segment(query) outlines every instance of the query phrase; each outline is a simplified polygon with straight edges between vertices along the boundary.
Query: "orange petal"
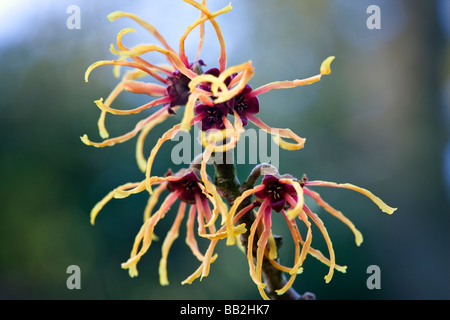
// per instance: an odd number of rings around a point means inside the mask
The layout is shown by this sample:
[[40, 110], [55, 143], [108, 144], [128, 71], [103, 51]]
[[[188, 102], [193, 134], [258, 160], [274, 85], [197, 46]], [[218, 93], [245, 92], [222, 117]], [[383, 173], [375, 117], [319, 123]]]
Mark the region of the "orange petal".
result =
[[216, 32], [219, 41], [220, 47], [220, 54], [219, 61], [220, 71], [221, 71], [225, 70], [227, 61], [226, 51], [225, 47], [225, 43], [220, 27], [212, 16], [207, 7], [203, 4], [201, 4], [193, 0], [183, 0], [186, 2], [192, 5], [201, 11], [204, 15], [208, 17]]
[[322, 75], [327, 75], [331, 73], [330, 66], [335, 57], [329, 57], [322, 62], [320, 69], [320, 74], [315, 76], [304, 79], [298, 79], [291, 81], [278, 81], [267, 84], [260, 87], [252, 91], [251, 96], [256, 96], [269, 91], [273, 89], [285, 89], [292, 88], [300, 86], [307, 85], [320, 81]]
[[[211, 13], [207, 15], [202, 11], [200, 18], [196, 20], [193, 24], [187, 27], [185, 32], [180, 39], [179, 48], [179, 53], [180, 59], [186, 64], [184, 65], [189, 65], [188, 60], [188, 59], [185, 54], [185, 50], [184, 43], [185, 45], [185, 40], [188, 35], [193, 29], [199, 25], [200, 25], [201, 31], [201, 38], [199, 46], [199, 51], [201, 48], [201, 44], [202, 46], [203, 39], [202, 35], [204, 35], [204, 22], [211, 19], [216, 17], [224, 13], [228, 12], [232, 9], [231, 5], [229, 5], [224, 8], [218, 11]], [[206, 8], [206, 6], [202, 5]]]

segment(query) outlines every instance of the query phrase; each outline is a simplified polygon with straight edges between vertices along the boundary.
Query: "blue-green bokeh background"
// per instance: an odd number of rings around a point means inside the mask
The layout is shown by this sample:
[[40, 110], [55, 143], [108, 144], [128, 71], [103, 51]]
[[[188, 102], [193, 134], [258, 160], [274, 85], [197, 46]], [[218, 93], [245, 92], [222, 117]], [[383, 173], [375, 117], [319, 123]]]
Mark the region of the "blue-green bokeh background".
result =
[[[356, 248], [351, 232], [338, 221], [319, 210], [333, 240], [338, 263], [349, 266], [346, 274], [336, 273], [331, 283], [325, 284], [326, 267], [311, 257], [306, 260], [303, 274], [298, 277], [294, 286], [299, 292], [312, 291], [320, 299], [449, 299], [450, 197], [450, 67], [449, 63], [450, 1], [350, 0], [311, 1], [240, 0], [232, 2], [233, 10], [217, 19], [225, 37], [230, 65], [252, 60], [256, 73], [250, 84], [254, 87], [273, 81], [301, 78], [317, 74], [321, 60], [335, 54], [331, 75], [311, 86], [272, 92], [261, 96], [261, 118], [273, 127], [288, 127], [308, 140], [303, 151], [280, 151], [280, 172], [300, 176], [305, 172], [309, 178], [352, 183], [369, 189], [398, 210], [392, 217], [382, 213], [367, 198], [348, 190], [322, 190], [323, 197], [349, 217], [365, 236], [362, 246]], [[157, 274], [161, 242], [155, 242], [139, 264], [140, 275], [132, 280], [119, 265], [128, 258], [134, 237], [140, 226], [146, 199], [144, 194], [112, 202], [105, 207], [94, 228], [89, 222], [89, 213], [92, 206], [115, 186], [142, 178], [134, 159], [134, 140], [111, 148], [97, 149], [83, 145], [78, 137], [86, 133], [95, 141], [99, 140], [96, 123], [99, 112], [93, 101], [108, 94], [116, 82], [109, 66], [95, 70], [88, 84], [84, 82], [84, 71], [94, 61], [113, 58], [108, 49], [120, 29], [131, 26], [139, 31], [124, 39], [129, 44], [154, 42], [153, 38], [131, 20], [123, 19], [109, 24], [105, 15], [116, 10], [133, 12], [155, 25], [174, 48], [184, 30], [198, 15], [197, 11], [181, 0], [123, 1], [6, 1], [0, 5], [0, 299], [260, 299], [259, 295], [249, 276], [246, 257], [235, 247], [218, 246], [219, 257], [208, 277], [189, 286], [179, 284], [198, 267], [184, 243], [184, 229], [172, 248], [168, 266], [170, 286], [160, 287]], [[139, 116], [107, 117], [107, 125], [113, 137], [132, 128]], [[212, 27], [208, 25], [203, 57], [210, 67], [217, 66], [218, 46]], [[381, 9], [381, 30], [370, 30], [366, 27], [367, 7], [376, 3]], [[67, 7], [74, 4], [81, 8], [81, 30], [70, 30], [66, 27]], [[369, 290], [366, 286], [368, 265], [379, 265], [381, 272], [381, 290]], [[81, 290], [68, 290], [66, 267], [77, 264], [81, 269]], [[170, 164], [170, 143], [159, 153], [154, 172], [162, 175]], [[139, 106], [146, 98], [125, 93], [116, 102], [116, 106]], [[159, 126], [148, 139], [150, 147], [178, 118]], [[281, 258], [289, 264], [292, 247], [286, 234]], [[188, 40], [188, 53], [194, 56], [197, 38], [196, 31]], [[163, 235], [172, 222], [169, 215], [156, 234]], [[239, 166], [240, 179], [245, 178], [252, 166]], [[211, 3], [212, 11], [224, 7], [229, 0]], [[282, 220], [275, 220], [275, 230], [285, 235]], [[320, 233], [314, 239], [317, 248], [324, 248]]]

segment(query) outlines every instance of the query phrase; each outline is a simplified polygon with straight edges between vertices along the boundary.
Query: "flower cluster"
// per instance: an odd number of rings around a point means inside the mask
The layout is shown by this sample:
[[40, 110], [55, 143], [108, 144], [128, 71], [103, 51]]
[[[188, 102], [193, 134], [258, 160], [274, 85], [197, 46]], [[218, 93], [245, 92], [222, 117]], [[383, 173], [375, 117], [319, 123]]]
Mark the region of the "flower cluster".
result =
[[[310, 189], [309, 187], [324, 186], [350, 189], [363, 194], [371, 199], [384, 212], [391, 214], [397, 209], [389, 207], [380, 199], [367, 190], [348, 183], [342, 184], [323, 181], [309, 181], [305, 176], [300, 181], [289, 175], [281, 176], [277, 173], [273, 174], [265, 174], [261, 184], [243, 192], [241, 196], [236, 199], [227, 216], [228, 245], [234, 245], [236, 236], [233, 230], [235, 217], [239, 217], [246, 212], [246, 207], [236, 212], [242, 202], [249, 196], [254, 195], [259, 201], [255, 220], [251, 226], [247, 250], [250, 274], [254, 282], [258, 285], [261, 294], [264, 298], [268, 298], [264, 291], [265, 285], [261, 279], [262, 263], [264, 256], [278, 269], [291, 275], [285, 286], [275, 291], [280, 295], [286, 292], [291, 286], [297, 274], [302, 271], [302, 264], [308, 253], [330, 267], [325, 279], [327, 283], [331, 280], [335, 269], [344, 273], [347, 267], [336, 265], [332, 242], [328, 234], [327, 230], [319, 216], [313, 212], [306, 204], [304, 198], [305, 194], [313, 199], [318, 205], [347, 225], [353, 232], [355, 236], [355, 242], [359, 246], [363, 239], [361, 233], [355, 228], [354, 224], [339, 211], [335, 209], [321, 198], [320, 194]], [[282, 215], [288, 226], [295, 245], [295, 263], [291, 268], [280, 265], [277, 261], [277, 248], [271, 231], [272, 219], [272, 211]], [[312, 236], [311, 227], [311, 222], [317, 226], [325, 239], [329, 253], [329, 259], [318, 250], [311, 247]], [[308, 230], [305, 240], [300, 234], [296, 220], [303, 222]], [[256, 256], [256, 266], [254, 263], [253, 250], [255, 235], [259, 238], [257, 245]]]
[[[170, 247], [179, 234], [179, 229], [185, 214], [188, 209], [186, 242], [193, 254], [202, 264], [182, 283], [190, 283], [209, 274], [210, 266], [217, 258], [213, 251], [220, 240], [225, 239], [228, 245], [234, 245], [243, 235], [247, 234], [246, 249], [250, 274], [263, 298], [268, 298], [262, 276], [263, 260], [268, 260], [275, 268], [291, 276], [283, 287], [277, 288], [276, 293], [281, 295], [290, 289], [308, 253], [329, 266], [329, 271], [325, 278], [327, 282], [331, 280], [334, 270], [345, 272], [345, 268], [336, 264], [331, 240], [321, 219], [305, 204], [304, 194], [313, 199], [321, 207], [347, 225], [355, 234], [357, 246], [362, 242], [362, 235], [346, 217], [323, 200], [311, 187], [327, 186], [351, 189], [366, 195], [386, 213], [391, 214], [395, 209], [389, 207], [367, 190], [348, 184], [339, 184], [321, 181], [298, 180], [289, 175], [281, 175], [274, 168], [264, 175], [260, 185], [250, 186], [226, 205], [223, 193], [208, 176], [206, 168], [212, 153], [225, 152], [235, 147], [246, 127], [250, 123], [271, 134], [275, 142], [283, 149], [297, 150], [303, 147], [306, 140], [287, 128], [274, 128], [268, 125], [257, 116], [261, 108], [258, 96], [274, 89], [284, 89], [307, 85], [320, 81], [322, 76], [331, 74], [330, 65], [335, 57], [329, 57], [324, 60], [317, 75], [304, 79], [273, 82], [254, 89], [249, 83], [255, 72], [251, 60], [235, 66], [228, 67], [224, 39], [216, 18], [232, 9], [230, 5], [211, 13], [205, 1], [183, 0], [199, 11], [200, 17], [188, 26], [180, 38], [178, 52], [173, 49], [155, 27], [131, 13], [115, 12], [107, 17], [111, 21], [121, 18], [129, 18], [144, 28], [159, 41], [161, 45], [143, 44], [128, 49], [121, 41], [125, 35], [136, 30], [127, 27], [118, 33], [115, 45], [111, 45], [110, 51], [118, 57], [114, 60], [104, 60], [93, 63], [86, 71], [85, 81], [96, 67], [113, 64], [114, 75], [120, 78], [120, 67], [129, 67], [107, 98], [94, 101], [101, 112], [97, 127], [103, 142], [92, 142], [86, 134], [80, 138], [85, 144], [97, 147], [111, 146], [130, 140], [139, 134], [136, 145], [136, 158], [138, 166], [145, 176], [142, 181], [121, 185], [109, 193], [91, 210], [91, 221], [92, 225], [100, 211], [112, 198], [124, 198], [140, 192], [149, 192], [149, 198], [144, 214], [144, 222], [135, 239], [130, 258], [121, 265], [132, 277], [137, 276], [137, 263], [157, 238], [154, 231], [158, 224], [170, 211], [175, 202], [180, 201], [174, 221], [162, 245], [162, 254], [159, 271], [161, 285], [169, 284], [166, 267]], [[201, 129], [201, 141], [205, 151], [188, 166], [174, 174], [169, 170], [165, 176], [155, 176], [152, 172], [152, 166], [162, 145], [183, 130], [190, 130], [194, 125]], [[279, 262], [276, 243], [272, 233], [272, 214], [281, 214], [287, 223], [295, 245], [295, 261], [292, 267], [283, 266]], [[106, 114], [121, 115], [137, 114], [154, 107], [161, 108], [137, 122], [133, 130], [111, 139], [105, 125]], [[214, 28], [220, 47], [219, 66], [204, 70], [207, 62], [201, 57], [206, 21]], [[143, 142], [154, 127], [180, 111], [184, 114], [181, 120], [162, 135], [146, 157]], [[112, 106], [117, 97], [124, 91], [156, 97], [147, 103], [133, 109], [117, 109]], [[185, 51], [185, 39], [197, 26], [200, 30], [200, 38], [195, 59], [189, 60]], [[319, 228], [328, 246], [328, 257], [312, 247], [312, 224]], [[169, 65], [152, 64], [141, 56], [149, 52], [157, 52], [165, 56]], [[209, 242], [206, 252], [200, 252], [195, 234]], [[297, 225], [297, 219], [307, 227], [306, 238], [302, 238]], [[158, 210], [153, 212], [163, 191], [168, 193]], [[254, 217], [251, 224], [242, 223], [242, 218], [249, 215]], [[148, 76], [160, 83], [141, 81]], [[197, 221], [197, 233], [194, 226]]]
[[[206, 238], [216, 234], [214, 223], [217, 217], [217, 202], [209, 194], [205, 193], [203, 185], [200, 180], [200, 174], [194, 166], [174, 174], [169, 170], [164, 177], [153, 177], [153, 183], [159, 185], [150, 196], [144, 211], [144, 222], [136, 237], [129, 260], [122, 264], [122, 268], [128, 269], [131, 277], [138, 276], [137, 263], [150, 247], [153, 240], [157, 239], [154, 230], [159, 221], [163, 219], [177, 200], [180, 202], [174, 222], [165, 239], [162, 246], [162, 256], [159, 267], [160, 281], [161, 285], [169, 285], [166, 267], [170, 247], [179, 234], [179, 229], [188, 205], [188, 210], [186, 242], [195, 257], [202, 262], [202, 267], [195, 272], [186, 281], [192, 278], [208, 275], [210, 264], [217, 258], [213, 255], [214, 243], [203, 255], [199, 250], [195, 234], [194, 226], [196, 221], [198, 225], [197, 232], [199, 236]], [[101, 209], [113, 198], [125, 198], [131, 195], [145, 191], [145, 181], [133, 183], [127, 183], [116, 188], [105, 196], [91, 211], [91, 223], [94, 224], [97, 216]], [[164, 191], [169, 192], [157, 211], [152, 213], [158, 202], [159, 198]], [[233, 231], [239, 234], [242, 227]]]

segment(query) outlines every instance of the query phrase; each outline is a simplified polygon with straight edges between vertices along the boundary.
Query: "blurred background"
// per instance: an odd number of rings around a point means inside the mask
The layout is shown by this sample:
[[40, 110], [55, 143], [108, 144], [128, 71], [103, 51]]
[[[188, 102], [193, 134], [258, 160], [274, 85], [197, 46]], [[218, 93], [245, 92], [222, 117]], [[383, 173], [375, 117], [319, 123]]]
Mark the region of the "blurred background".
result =
[[[450, 61], [449, 57], [450, 1], [359, 0], [307, 1], [243, 0], [232, 2], [233, 11], [217, 18], [225, 37], [230, 66], [252, 60], [256, 73], [250, 84], [255, 88], [271, 81], [304, 78], [317, 74], [322, 60], [333, 54], [332, 74], [311, 86], [275, 91], [260, 96], [262, 120], [274, 127], [288, 127], [307, 140], [304, 150], [294, 152], [280, 151], [280, 172], [301, 177], [305, 172], [310, 179], [352, 183], [370, 190], [398, 211], [392, 216], [384, 215], [368, 198], [349, 190], [316, 188], [329, 203], [349, 217], [364, 236], [364, 242], [357, 248], [351, 232], [341, 223], [316, 207], [312, 207], [324, 220], [333, 242], [338, 264], [349, 266], [346, 274], [336, 272], [330, 284], [324, 282], [328, 268], [310, 256], [305, 262], [303, 274], [298, 276], [294, 286], [298, 292], [314, 292], [318, 299], [449, 299], [450, 231]], [[218, 246], [219, 259], [212, 265], [210, 276], [189, 286], [179, 284], [199, 266], [184, 242], [184, 228], [171, 250], [168, 265], [170, 286], [160, 287], [158, 277], [161, 241], [154, 243], [138, 265], [140, 276], [132, 279], [119, 265], [128, 258], [135, 236], [139, 229], [146, 200], [144, 193], [121, 200], [112, 200], [101, 212], [94, 227], [89, 222], [89, 211], [101, 198], [118, 185], [143, 179], [134, 158], [135, 141], [99, 149], [86, 146], [78, 139], [86, 132], [93, 141], [101, 141], [97, 129], [98, 110], [93, 101], [107, 96], [117, 82], [110, 66], [98, 68], [91, 75], [89, 83], [84, 83], [84, 71], [94, 61], [115, 58], [108, 50], [118, 31], [128, 26], [139, 31], [126, 37], [125, 44], [152, 43], [156, 40], [133, 21], [124, 18], [110, 24], [106, 15], [117, 10], [132, 12], [156, 26], [172, 47], [177, 48], [180, 35], [199, 15], [197, 10], [180, 0], [122, 1], [61, 1], [1, 0], [0, 8], [0, 299], [261, 299], [249, 275], [246, 257], [235, 247]], [[112, 137], [132, 129], [140, 116], [107, 116], [106, 123]], [[218, 43], [211, 25], [207, 24], [203, 58], [210, 67], [217, 67]], [[281, 251], [282, 263], [292, 265], [292, 242], [282, 221], [275, 217], [274, 230], [286, 238]], [[169, 168], [178, 169], [170, 162], [170, 141], [159, 153], [153, 173], [161, 175]], [[69, 290], [66, 286], [69, 265], [78, 265], [81, 270], [81, 290]], [[115, 108], [136, 107], [146, 102], [146, 97], [125, 93], [115, 103]], [[379, 265], [381, 273], [381, 289], [369, 290], [366, 285], [369, 265]], [[372, 14], [365, 12], [370, 5], [378, 5], [381, 11], [381, 29], [368, 29], [366, 22]], [[66, 24], [70, 4], [80, 7], [80, 29], [69, 29]], [[181, 119], [178, 115], [156, 128], [148, 138], [148, 149], [164, 131]], [[195, 56], [199, 30], [194, 30], [187, 43], [188, 55]], [[173, 220], [172, 214], [156, 230], [157, 235], [164, 236]], [[241, 164], [238, 168], [240, 180], [245, 179], [253, 166]], [[312, 245], [326, 252], [321, 235], [316, 231]], [[217, 10], [227, 5], [229, 0], [211, 1], [210, 10]], [[164, 62], [160, 56], [153, 55], [152, 62]]]

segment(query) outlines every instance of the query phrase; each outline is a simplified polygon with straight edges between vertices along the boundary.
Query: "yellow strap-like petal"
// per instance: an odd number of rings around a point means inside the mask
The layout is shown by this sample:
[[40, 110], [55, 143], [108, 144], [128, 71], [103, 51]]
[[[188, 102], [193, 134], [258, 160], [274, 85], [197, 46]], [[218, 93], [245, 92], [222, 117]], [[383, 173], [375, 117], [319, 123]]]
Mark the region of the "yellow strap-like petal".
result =
[[329, 57], [322, 62], [320, 69], [320, 74], [304, 79], [298, 79], [290, 81], [289, 80], [283, 81], [276, 81], [262, 86], [258, 88], [254, 89], [250, 95], [255, 96], [265, 93], [273, 89], [287, 89], [307, 85], [320, 81], [322, 75], [327, 75], [331, 73], [331, 69], [330, 66], [335, 57]]
[[[270, 127], [266, 124], [260, 119], [252, 115], [247, 115], [248, 120], [252, 122], [263, 130], [273, 135], [274, 142], [278, 144], [282, 148], [288, 150], [297, 150], [303, 148], [305, 143], [306, 139], [300, 137], [294, 133], [290, 129], [286, 129], [274, 128]], [[284, 141], [281, 137], [293, 139], [296, 143]]]
[[210, 194], [213, 200], [213, 204], [217, 205], [218, 210], [222, 213], [222, 224], [224, 223], [225, 217], [227, 211], [227, 207], [224, 202], [222, 198], [218, 192], [216, 187], [209, 179], [206, 170], [206, 164], [211, 154], [212, 149], [207, 147], [203, 154], [200, 171], [202, 182], [205, 188], [206, 192]]
[[117, 55], [134, 57], [132, 56], [140, 56], [148, 52], [152, 52], [154, 51], [159, 52], [166, 56], [166, 57], [180, 72], [186, 76], [191, 79], [196, 78], [197, 74], [191, 70], [187, 68], [177, 55], [172, 51], [162, 48], [156, 45], [148, 44], [150, 45], [139, 45], [131, 49], [125, 51], [117, 50], [111, 46], [110, 51]]
[[167, 185], [164, 183], [162, 183], [155, 189], [152, 195], [150, 195], [146, 206], [144, 211], [143, 220], [144, 222], [151, 216], [153, 209], [156, 205], [162, 192], [167, 189]]
[[331, 69], [330, 67], [331, 63], [335, 58], [334, 56], [330, 56], [322, 62], [320, 69], [320, 74], [323, 75], [327, 75], [331, 74]]
[[206, 6], [197, 2], [194, 0], [183, 0], [186, 2], [192, 5], [201, 11], [204, 15], [208, 17], [212, 25], [216, 32], [216, 34], [218, 38], [220, 46], [220, 54], [219, 61], [220, 71], [221, 71], [225, 70], [227, 62], [227, 57], [226, 52], [225, 43], [220, 27], [213, 17]]
[[136, 183], [127, 183], [118, 187], [115, 189], [111, 191], [100, 201], [95, 205], [91, 211], [90, 218], [91, 224], [94, 225], [96, 217], [101, 210], [110, 200], [114, 198], [115, 193], [119, 190], [123, 191], [136, 188], [140, 183], [138, 182], [134, 182]]
[[240, 196], [235, 199], [228, 213], [226, 222], [228, 234], [227, 245], [234, 245], [235, 243], [235, 236], [233, 227], [234, 221], [234, 217], [238, 208], [243, 201], [248, 197], [253, 194], [265, 188], [265, 186], [264, 185], [260, 185], [250, 189], [249, 189], [243, 192]]
[[115, 65], [132, 67], [143, 71], [150, 75], [154, 73], [142, 64], [136, 62], [132, 62], [124, 60], [101, 60], [94, 63], [89, 66], [85, 73], [85, 82], [88, 82], [89, 76], [92, 71], [96, 68], [103, 65]]
[[185, 202], [181, 202], [174, 222], [171, 228], [167, 234], [165, 239], [162, 245], [161, 252], [162, 250], [162, 256], [159, 264], [159, 268], [160, 284], [163, 286], [169, 285], [167, 273], [167, 260], [170, 249], [174, 241], [178, 238], [179, 234], [179, 228], [185, 212], [186, 204]]
[[175, 52], [168, 44], [166, 40], [161, 35], [155, 27], [149, 23], [141, 19], [137, 16], [133, 14], [120, 11], [116, 11], [112, 13], [110, 13], [107, 17], [107, 19], [111, 22], [115, 21], [117, 19], [122, 17], [126, 17], [130, 18], [135, 21], [156, 37], [163, 45], [167, 49], [172, 51]]
[[258, 278], [257, 273], [256, 266], [254, 262], [253, 251], [253, 244], [257, 229], [264, 215], [265, 211], [267, 207], [267, 201], [264, 201], [259, 209], [255, 219], [251, 226], [250, 231], [248, 238], [247, 251], [247, 258], [249, 266], [249, 272], [251, 277], [254, 282], [259, 288], [263, 289], [265, 288], [265, 284], [261, 282]]
[[356, 229], [355, 225], [346, 217], [343, 215], [341, 211], [335, 209], [321, 198], [320, 194], [311, 190], [307, 189], [309, 188], [304, 188], [304, 192], [309, 196], [313, 198], [317, 203], [319, 205], [323, 208], [328, 212], [340, 220], [345, 224], [351, 229], [355, 236], [355, 241], [357, 246], [361, 246], [360, 245], [363, 241], [363, 237], [360, 231]]
[[311, 186], [316, 186], [335, 187], [349, 189], [353, 190], [362, 194], [366, 196], [372, 200], [382, 211], [388, 214], [392, 214], [398, 209], [389, 206], [384, 203], [380, 198], [376, 196], [366, 189], [347, 183], [338, 183], [323, 181], [307, 181], [304, 185]]
[[[164, 121], [169, 117], [173, 115], [168, 112], [161, 115], [161, 116], [150, 122], [143, 128], [137, 140], [135, 153], [138, 166], [141, 171], [145, 173], [147, 164], [147, 160], [145, 159], [144, 152], [144, 143], [147, 136], [152, 129], [157, 125]], [[177, 107], [172, 108], [175, 112], [179, 108]]]
[[292, 220], [293, 219], [297, 217], [302, 212], [303, 208], [304, 201], [303, 190], [299, 183], [294, 181], [295, 180], [291, 179], [284, 178], [279, 180], [281, 181], [279, 182], [291, 185], [295, 190], [297, 194], [297, 200], [295, 206], [291, 207], [293, 208], [287, 212], [287, 214], [288, 218]]
[[326, 283], [330, 282], [334, 273], [335, 265], [335, 257], [334, 250], [332, 244], [332, 242], [330, 238], [326, 228], [323, 223], [321, 219], [314, 213], [305, 205], [304, 206], [304, 210], [306, 214], [310, 217], [319, 229], [323, 236], [325, 240], [330, 256], [330, 260], [329, 271], [327, 275], [325, 277]]
[[178, 132], [181, 124], [177, 124], [167, 131], [165, 132], [161, 138], [159, 138], [156, 144], [153, 148], [147, 161], [146, 172], [147, 189], [151, 194], [152, 192], [152, 187], [151, 189], [152, 182], [150, 178], [151, 178], [151, 171], [153, 163], [157, 153], [165, 141], [172, 139]]
[[[188, 64], [188, 60], [185, 54], [185, 40], [188, 35], [193, 29], [199, 25], [201, 26], [201, 30], [204, 25], [203, 23], [208, 20], [216, 17], [224, 13], [231, 11], [232, 8], [230, 4], [229, 5], [220, 10], [219, 10], [215, 12], [209, 14], [211, 15], [206, 15], [203, 11], [200, 18], [196, 20], [193, 24], [187, 27], [185, 32], [180, 39], [179, 48], [179, 55], [181, 60], [186, 64]], [[202, 43], [202, 36], [201, 39], [199, 46], [199, 51]]]
[[86, 134], [79, 138], [87, 145], [97, 147], [113, 146], [117, 143], [122, 143], [131, 139], [137, 135], [140, 130], [153, 121], [157, 120], [160, 117], [167, 113], [167, 108], [162, 108], [151, 115], [145, 119], [142, 120], [137, 123], [134, 129], [123, 135], [113, 138], [105, 140], [102, 142], [91, 142]]

